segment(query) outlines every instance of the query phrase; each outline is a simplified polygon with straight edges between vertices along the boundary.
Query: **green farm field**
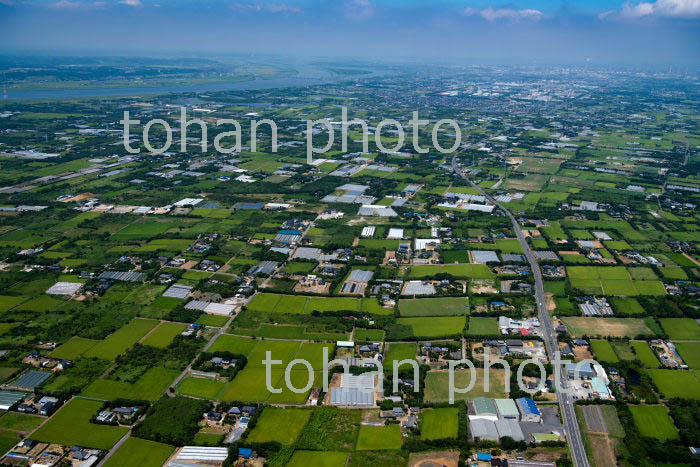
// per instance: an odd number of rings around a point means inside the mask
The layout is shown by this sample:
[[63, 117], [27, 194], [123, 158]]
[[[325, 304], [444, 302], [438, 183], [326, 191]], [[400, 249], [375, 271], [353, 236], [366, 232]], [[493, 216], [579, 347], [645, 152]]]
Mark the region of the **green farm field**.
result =
[[448, 439], [457, 438], [459, 426], [459, 410], [456, 408], [439, 408], [435, 409], [425, 410], [422, 414], [423, 420], [421, 428], [421, 439], [425, 440]]
[[403, 299], [399, 301], [399, 310], [402, 317], [446, 316], [454, 316], [463, 315], [468, 313], [468, 298], [450, 298], [414, 299]]
[[101, 409], [102, 403], [97, 401], [82, 399], [74, 399], [68, 402], [43, 425], [32, 434], [32, 439], [70, 446], [77, 445], [105, 450], [111, 449], [127, 432], [127, 428], [96, 424], [90, 423], [90, 419]]
[[406, 318], [399, 318], [396, 323], [409, 326], [412, 328], [414, 336], [419, 337], [431, 338], [461, 335], [466, 323], [466, 317], [428, 317]]
[[647, 342], [643, 341], [632, 341], [631, 344], [635, 352], [636, 357], [641, 361], [643, 366], [651, 369], [656, 368], [661, 364], [655, 353], [650, 347]]
[[292, 456], [292, 457], [286, 467], [345, 467], [348, 459], [348, 453], [341, 452], [321, 451], [306, 451], [296, 450]]
[[466, 333], [467, 336], [497, 336], [501, 334], [498, 324], [498, 320], [496, 318], [478, 317], [469, 317], [468, 326]]
[[700, 342], [676, 342], [675, 344], [678, 351], [681, 357], [688, 366], [692, 369], [696, 370], [700, 370]]
[[179, 394], [215, 400], [219, 400], [224, 390], [228, 387], [229, 383], [209, 378], [193, 377], [186, 377], [178, 384], [177, 391]]
[[678, 431], [674, 425], [666, 407], [662, 406], [638, 405], [630, 405], [629, 408], [632, 414], [636, 426], [642, 436], [662, 440], [672, 440], [679, 439]]
[[99, 342], [82, 355], [89, 357], [94, 357], [109, 360], [113, 360], [142, 338], [158, 324], [158, 321], [136, 318], [103, 340]]
[[595, 356], [598, 361], [609, 363], [616, 363], [620, 361], [613, 347], [609, 341], [605, 340], [591, 340], [590, 343]]
[[695, 319], [687, 318], [660, 318], [659, 320], [664, 331], [673, 340], [700, 340], [700, 326]]
[[161, 467], [167, 460], [174, 451], [176, 447], [148, 440], [143, 440], [132, 436], [128, 438], [124, 444], [104, 464], [105, 467]]
[[361, 425], [355, 450], [362, 451], [397, 450], [401, 448], [402, 444], [402, 439], [399, 424], [391, 424], [393, 425], [379, 426]]
[[[415, 360], [418, 350], [416, 344], [412, 343], [393, 343], [388, 345], [388, 349], [385, 356], [384, 361], [385, 370], [393, 368], [395, 362], [406, 360]], [[407, 368], [407, 365], [403, 365], [402, 368]]]
[[700, 381], [698, 381], [699, 373], [694, 371], [686, 371], [659, 369], [650, 369], [645, 372], [651, 376], [653, 382], [662, 394], [667, 398], [678, 398], [700, 400]]
[[311, 411], [304, 409], [285, 409], [273, 407], [266, 407], [259, 418], [257, 424], [248, 437], [248, 441], [255, 443], [262, 443], [274, 441], [286, 445], [290, 445], [294, 444], [311, 416]]
[[157, 367], [150, 369], [139, 378], [136, 382], [132, 383], [101, 378], [93, 381], [81, 394], [81, 396], [107, 400], [125, 399], [154, 401], [161, 397], [178, 375], [179, 371]]
[[420, 265], [412, 267], [409, 274], [409, 279], [422, 279], [434, 276], [438, 274], [449, 274], [458, 279], [487, 279], [495, 277], [494, 273], [485, 265], [479, 264], [457, 264], [455, 265]]
[[187, 326], [184, 324], [168, 322], [162, 322], [154, 329], [150, 333], [142, 342], [145, 345], [150, 345], [155, 347], [164, 348], [172, 343], [173, 339], [185, 330]]
[[[489, 391], [485, 393], [484, 386], [484, 372], [483, 368], [476, 368], [476, 377], [474, 386], [468, 393], [455, 393], [454, 400], [472, 400], [478, 397], [505, 398], [509, 395], [505, 390], [505, 370], [499, 369], [491, 369], [489, 381]], [[426, 401], [433, 403], [449, 402], [449, 376], [448, 371], [429, 371], [425, 380], [425, 396]], [[468, 370], [458, 370], [454, 372], [454, 385], [455, 389], [463, 389], [467, 387], [470, 381], [471, 376], [471, 372]]]
[[72, 337], [66, 342], [51, 353], [52, 358], [74, 360], [88, 351], [100, 341], [78, 337]]

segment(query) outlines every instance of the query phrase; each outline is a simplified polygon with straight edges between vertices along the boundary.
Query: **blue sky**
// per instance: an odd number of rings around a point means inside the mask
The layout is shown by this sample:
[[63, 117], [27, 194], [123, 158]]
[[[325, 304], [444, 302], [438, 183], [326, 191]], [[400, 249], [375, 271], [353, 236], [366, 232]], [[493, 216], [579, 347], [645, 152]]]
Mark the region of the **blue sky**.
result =
[[52, 51], [58, 53], [88, 53], [107, 52], [120, 54], [174, 52], [189, 54], [226, 53], [266, 53], [349, 56], [470, 59], [505, 63], [514, 61], [664, 64], [676, 63], [695, 66], [700, 62], [700, 0], [600, 0], [578, 1], [512, 0], [505, 2], [478, 0], [235, 0], [195, 1], [191, 0], [0, 0], [0, 47], [7, 51]]

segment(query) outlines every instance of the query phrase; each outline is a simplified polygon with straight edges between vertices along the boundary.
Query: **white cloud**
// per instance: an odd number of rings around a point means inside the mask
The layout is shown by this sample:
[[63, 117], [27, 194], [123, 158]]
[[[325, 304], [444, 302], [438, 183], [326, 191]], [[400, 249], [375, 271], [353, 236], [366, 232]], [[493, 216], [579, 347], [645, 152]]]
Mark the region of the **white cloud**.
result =
[[80, 9], [84, 10], [101, 9], [106, 7], [106, 3], [102, 1], [86, 2], [75, 1], [67, 0], [60, 0], [56, 2], [49, 5], [52, 8], [68, 10], [76, 10]]
[[346, 17], [351, 19], [360, 20], [367, 19], [373, 16], [375, 12], [375, 8], [370, 0], [349, 0], [345, 2], [344, 7]]
[[141, 0], [123, 0], [119, 3], [126, 5], [134, 7], [138, 7], [142, 6], [142, 4]]
[[667, 18], [696, 19], [700, 18], [700, 0], [657, 0], [653, 2], [642, 2], [634, 3], [627, 1], [619, 11], [607, 11], [598, 15], [599, 19], [615, 19], [619, 18], [631, 20], [646, 18]]
[[301, 10], [297, 7], [283, 3], [235, 3], [231, 6], [236, 9], [253, 11], [258, 12], [281, 13], [286, 14], [295, 13], [299, 13]]
[[529, 9], [499, 8], [493, 9], [495, 8], [490, 7], [478, 10], [468, 6], [463, 12], [464, 15], [471, 16], [479, 16], [488, 21], [509, 20], [532, 20], [536, 21], [542, 18], [544, 15], [541, 11], [534, 9]]

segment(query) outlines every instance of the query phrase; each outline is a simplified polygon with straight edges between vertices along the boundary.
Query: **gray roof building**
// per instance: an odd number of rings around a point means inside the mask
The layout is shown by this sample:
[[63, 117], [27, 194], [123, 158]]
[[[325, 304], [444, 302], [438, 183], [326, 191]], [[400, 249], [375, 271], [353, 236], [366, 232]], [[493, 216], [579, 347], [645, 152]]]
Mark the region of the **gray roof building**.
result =
[[486, 440], [499, 441], [499, 435], [494, 421], [489, 420], [485, 419], [470, 419], [469, 425], [472, 438], [478, 438], [481, 440]]
[[504, 420], [497, 420], [495, 424], [499, 437], [500, 438], [509, 437], [516, 441], [524, 441], [525, 437], [519, 424], [516, 420], [506, 419]]

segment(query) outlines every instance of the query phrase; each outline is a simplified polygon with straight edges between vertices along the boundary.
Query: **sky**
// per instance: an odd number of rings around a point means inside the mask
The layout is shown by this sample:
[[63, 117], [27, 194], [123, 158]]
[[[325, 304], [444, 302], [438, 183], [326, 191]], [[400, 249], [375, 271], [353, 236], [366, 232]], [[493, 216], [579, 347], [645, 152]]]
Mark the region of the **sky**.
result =
[[485, 0], [204, 0], [0, 0], [0, 53], [106, 54], [147, 56], [166, 53], [202, 56], [227, 53], [301, 55], [339, 57], [368, 57], [376, 60], [402, 58], [419, 60], [446, 59], [459, 62], [478, 61], [500, 63], [568, 63], [677, 65], [695, 67], [700, 64], [700, 0], [586, 0], [512, 0], [502, 3]]

